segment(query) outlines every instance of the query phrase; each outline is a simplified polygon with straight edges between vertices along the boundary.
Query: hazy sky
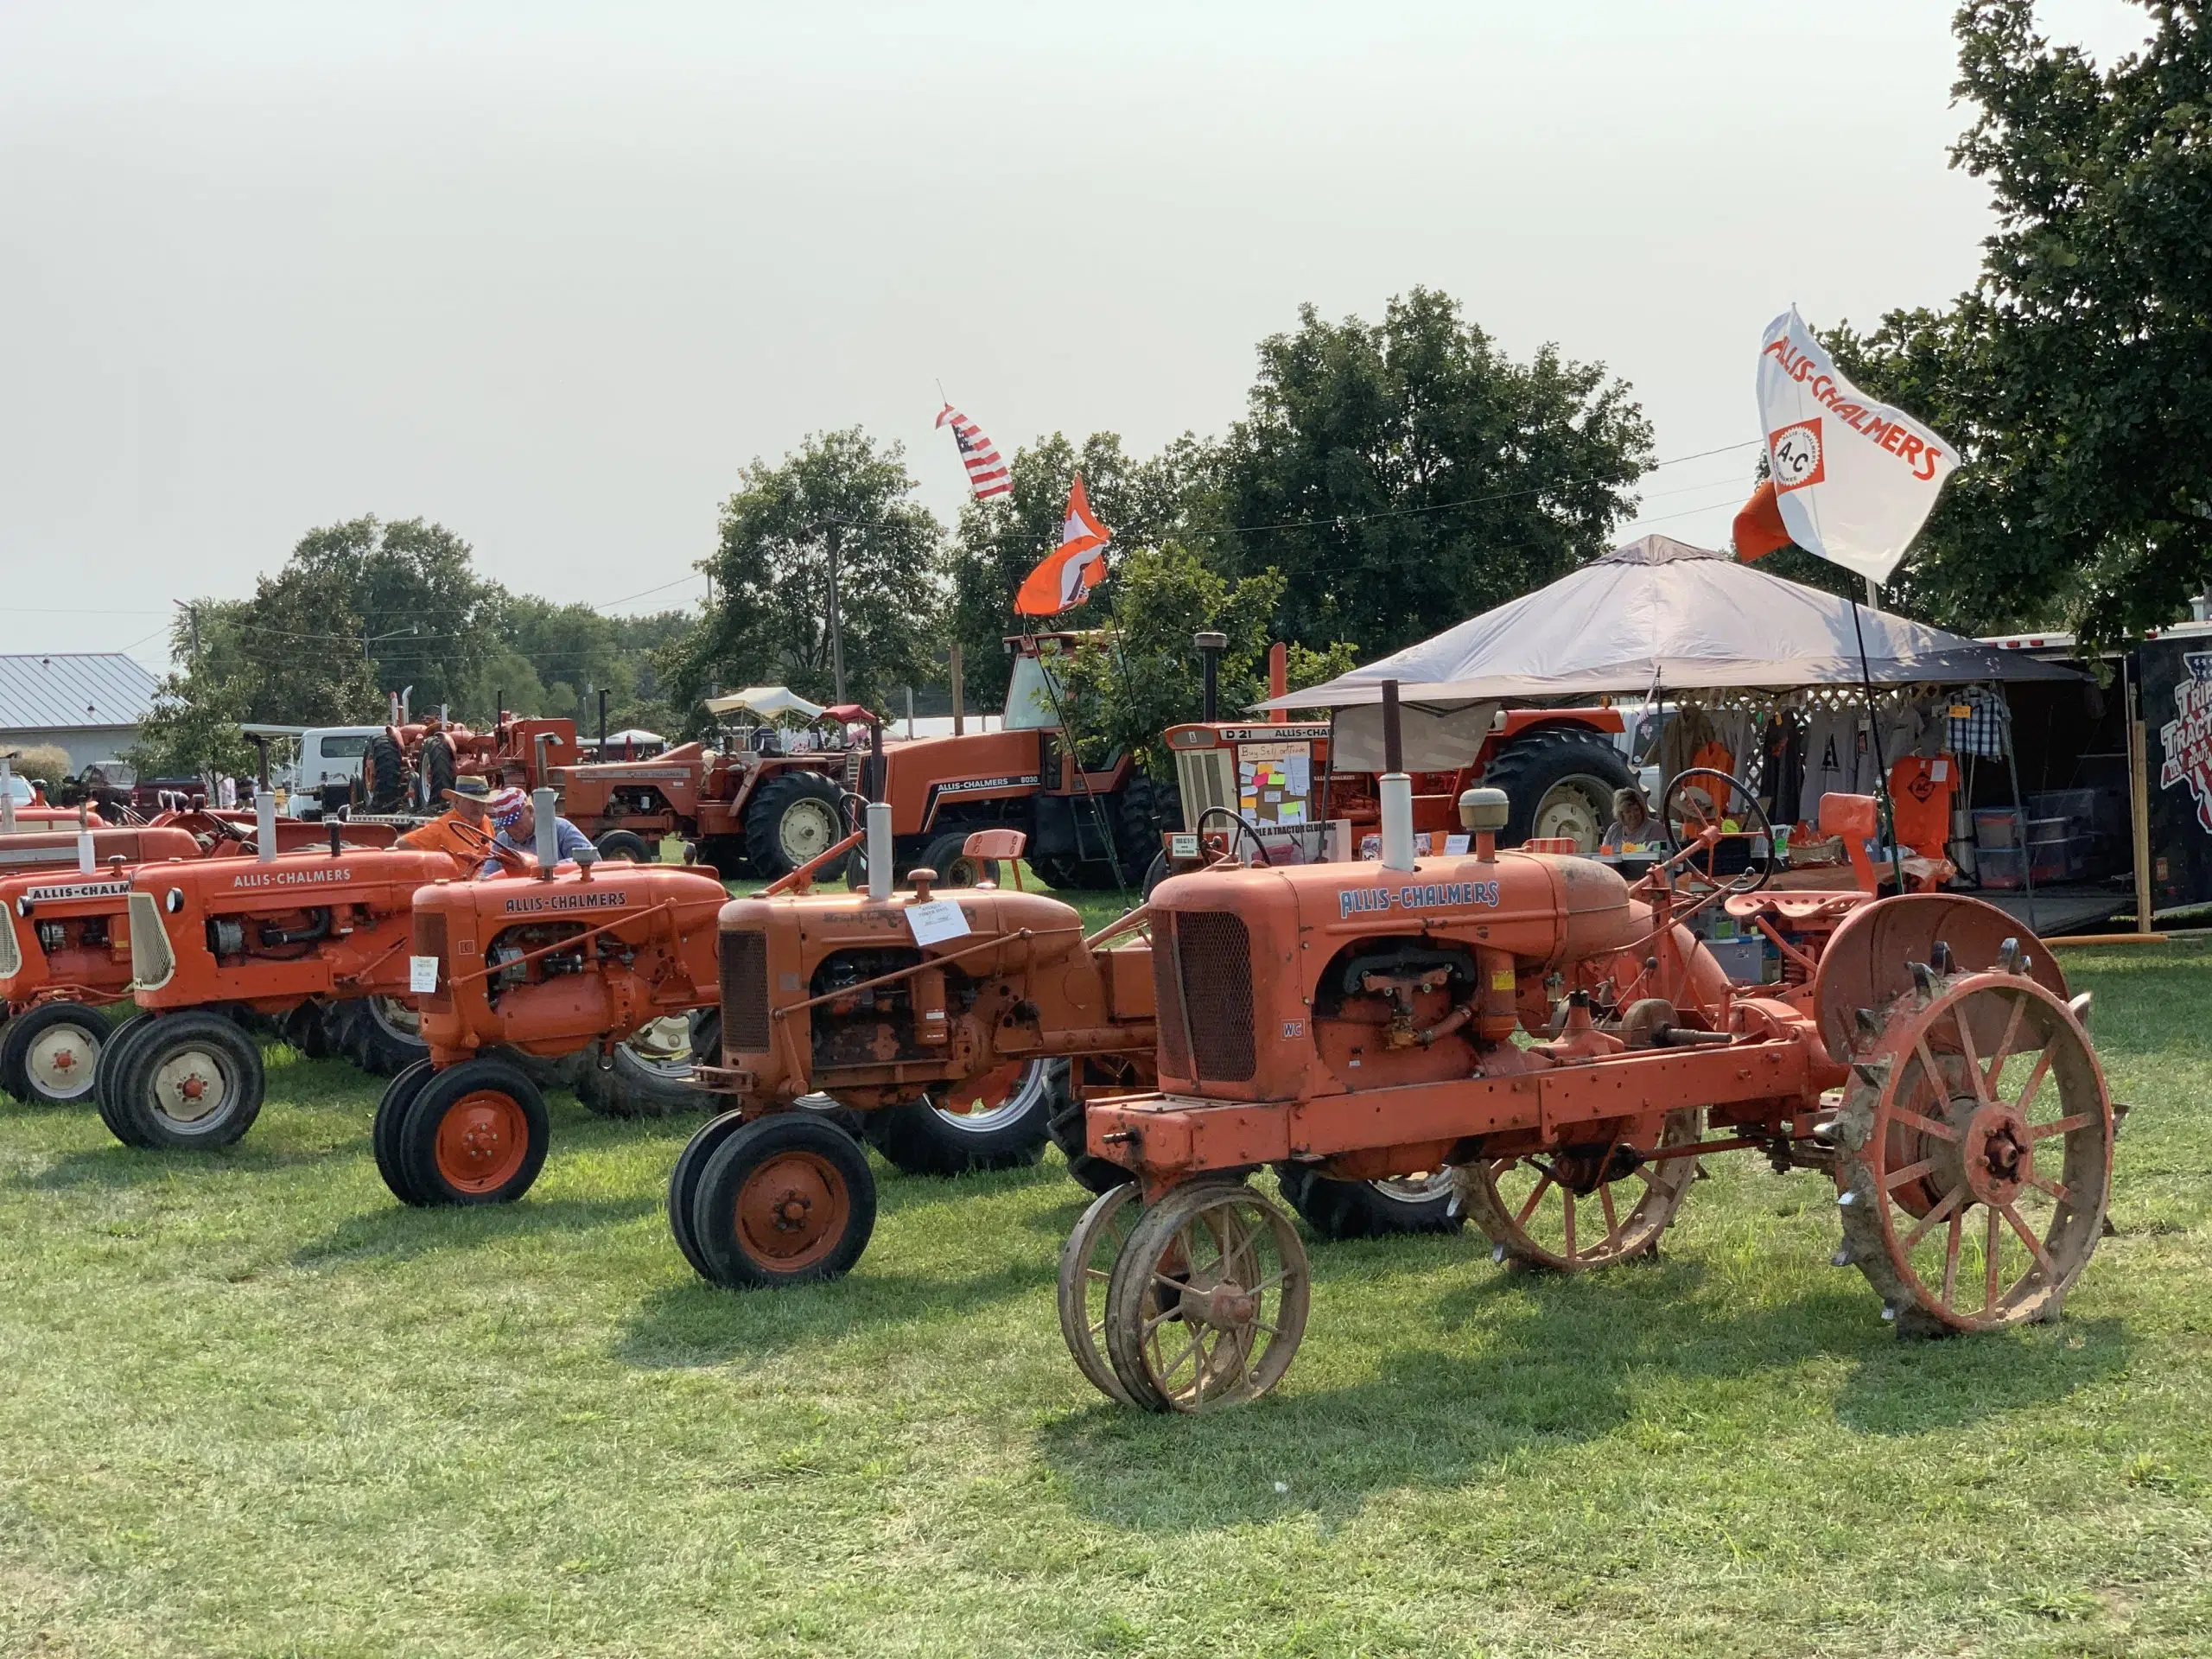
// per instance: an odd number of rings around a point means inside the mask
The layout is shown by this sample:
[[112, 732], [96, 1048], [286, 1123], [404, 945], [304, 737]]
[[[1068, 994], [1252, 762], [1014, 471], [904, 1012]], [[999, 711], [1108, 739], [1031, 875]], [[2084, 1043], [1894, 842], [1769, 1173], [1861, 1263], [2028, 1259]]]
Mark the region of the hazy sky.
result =
[[[1299, 302], [1369, 317], [1412, 283], [1443, 288], [1517, 355], [1550, 340], [1630, 380], [1669, 458], [1755, 438], [1751, 372], [1761, 328], [1793, 300], [1815, 325], [1948, 298], [1971, 281], [1989, 221], [1985, 189], [1946, 164], [1966, 115], [1951, 107], [1950, 0], [1555, 0], [1555, 3], [954, 5], [105, 3], [0, 4], [0, 650], [126, 648], [161, 664], [171, 599], [245, 595], [306, 528], [365, 512], [435, 518], [474, 542], [482, 569], [515, 589], [632, 611], [696, 601], [718, 503], [749, 459], [781, 456], [808, 430], [853, 423], [904, 443], [931, 505], [949, 518], [963, 488], [950, 438], [931, 429], [938, 379], [1001, 446], [1110, 428], [1142, 452], [1186, 429], [1217, 433], [1241, 413], [1259, 338], [1292, 324]], [[1652, 474], [1641, 523], [1708, 544], [1724, 537], [1752, 460], [1740, 449]], [[2048, 0], [2045, 27], [2109, 57], [2140, 41], [2143, 14], [2119, 0]]]

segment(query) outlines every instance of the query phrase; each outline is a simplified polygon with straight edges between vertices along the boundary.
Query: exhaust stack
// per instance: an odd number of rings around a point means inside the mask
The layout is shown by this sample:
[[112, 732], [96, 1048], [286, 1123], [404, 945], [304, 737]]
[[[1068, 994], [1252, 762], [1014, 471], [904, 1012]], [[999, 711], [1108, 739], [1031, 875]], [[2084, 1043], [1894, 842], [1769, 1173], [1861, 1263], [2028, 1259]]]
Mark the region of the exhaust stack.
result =
[[535, 823], [535, 849], [539, 866], [538, 875], [541, 880], [551, 880], [558, 861], [558, 836], [556, 823], [556, 791], [550, 787], [538, 787], [532, 794]]
[[276, 804], [274, 792], [265, 786], [257, 791], [255, 797], [257, 858], [262, 863], [274, 862], [276, 855]]
[[1413, 824], [1411, 777], [1403, 770], [1402, 747], [1398, 681], [1391, 679], [1382, 683], [1382, 715], [1386, 770], [1380, 780], [1382, 864], [1395, 871], [1413, 871], [1416, 867]]
[[1218, 663], [1227, 644], [1225, 633], [1205, 630], [1194, 635], [1193, 645], [1200, 656], [1202, 667], [1202, 720], [1209, 724], [1218, 720]]

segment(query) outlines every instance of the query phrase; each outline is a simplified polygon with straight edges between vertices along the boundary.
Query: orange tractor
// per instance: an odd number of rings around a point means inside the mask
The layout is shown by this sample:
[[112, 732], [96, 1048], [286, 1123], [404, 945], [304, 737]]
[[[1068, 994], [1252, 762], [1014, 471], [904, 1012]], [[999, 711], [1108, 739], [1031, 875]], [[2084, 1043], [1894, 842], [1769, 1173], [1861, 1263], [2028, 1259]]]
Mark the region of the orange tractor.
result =
[[251, 1125], [263, 1101], [264, 1070], [259, 1049], [241, 1018], [270, 1019], [312, 1054], [319, 1035], [344, 1043], [359, 1064], [389, 1075], [423, 1052], [408, 1002], [410, 912], [416, 888], [461, 868], [458, 859], [441, 852], [345, 847], [342, 823], [330, 823], [325, 846], [279, 852], [273, 839], [252, 855], [143, 864], [131, 871], [125, 900], [131, 976], [128, 990], [142, 1012], [118, 1027], [99, 1056], [93, 1091], [108, 1128], [127, 1145], [204, 1150], [233, 1144]]
[[[58, 1104], [86, 1098], [92, 1091], [98, 1057], [111, 1034], [105, 1008], [128, 997], [131, 976], [127, 906], [130, 873], [137, 867], [175, 860], [251, 855], [257, 846], [255, 827], [232, 817], [194, 810], [164, 813], [149, 826], [88, 831], [90, 845], [80, 849], [76, 835], [22, 835], [0, 840], [0, 1011], [11, 1018], [0, 1034], [0, 1089], [27, 1103]], [[326, 833], [315, 825], [276, 818], [274, 836], [279, 849], [312, 845]], [[394, 831], [387, 825], [350, 827], [348, 836], [365, 846], [390, 845]]]
[[404, 1203], [422, 1206], [513, 1202], [529, 1190], [543, 1166], [550, 1131], [539, 1084], [563, 1061], [585, 1057], [572, 1077], [580, 1098], [602, 1113], [630, 1115], [694, 1105], [688, 1032], [691, 1013], [715, 999], [715, 912], [728, 899], [721, 881], [705, 869], [587, 859], [556, 868], [551, 791], [539, 791], [537, 862], [507, 854], [505, 874], [478, 880], [438, 880], [413, 894], [410, 970], [427, 1057], [394, 1076], [378, 1106], [372, 1140], [379, 1170], [391, 1191]]
[[[1421, 860], [1412, 851], [1408, 778], [1395, 766], [1384, 784], [1380, 862], [1205, 871], [1163, 881], [1152, 901], [1160, 1039], [1160, 1091], [1090, 1103], [1087, 1147], [1135, 1178], [1094, 1202], [1067, 1241], [1060, 1273], [1062, 1332], [1083, 1374], [1112, 1398], [1150, 1409], [1195, 1411], [1257, 1397], [1281, 1379], [1298, 1348], [1310, 1309], [1306, 1256], [1288, 1217], [1243, 1179], [1253, 1166], [1287, 1160], [1344, 1179], [1446, 1168], [1499, 1259], [1569, 1272], [1649, 1255], [1705, 1156], [1741, 1147], [1834, 1179], [1844, 1236], [1834, 1261], [1862, 1270], [1902, 1334], [1980, 1330], [2054, 1317], [2095, 1249], [2107, 1198], [2115, 1115], [2076, 1000], [2041, 944], [1994, 907], [1954, 895], [1762, 891], [1772, 874], [1770, 831], [1753, 799], [1724, 773], [1678, 775], [1662, 804], [1682, 848], [1631, 884], [1604, 863], [1572, 855], [1498, 850], [1510, 806], [1498, 791], [1471, 789], [1459, 803], [1470, 852]], [[1787, 970], [1780, 985], [1732, 985], [1685, 923], [1716, 904], [1782, 944]], [[1865, 823], [1866, 799], [1830, 797], [1827, 817]]]

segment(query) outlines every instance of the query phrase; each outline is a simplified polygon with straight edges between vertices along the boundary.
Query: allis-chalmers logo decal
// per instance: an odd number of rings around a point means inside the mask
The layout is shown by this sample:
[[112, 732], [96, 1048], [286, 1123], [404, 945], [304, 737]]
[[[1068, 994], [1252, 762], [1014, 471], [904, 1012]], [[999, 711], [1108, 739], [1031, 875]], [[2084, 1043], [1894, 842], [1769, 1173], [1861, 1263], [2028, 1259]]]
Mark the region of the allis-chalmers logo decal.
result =
[[1379, 886], [1347, 888], [1339, 891], [1340, 919], [1362, 912], [1482, 906], [1496, 908], [1500, 903], [1499, 882], [1493, 880], [1408, 884], [1396, 888]]
[[2176, 686], [2175, 695], [2177, 719], [2161, 727], [2160, 737], [2164, 756], [2159, 786], [2169, 789], [2185, 784], [2196, 801], [2197, 822], [2209, 832], [2212, 832], [2212, 652], [2185, 653], [2183, 660], [2190, 677]]
[[1003, 776], [952, 781], [933, 785], [933, 793], [941, 796], [950, 796], [1008, 788], [1037, 786], [1041, 782], [1039, 773], [1020, 776]]
[[29, 906], [34, 904], [80, 899], [107, 899], [126, 896], [130, 889], [127, 880], [31, 887], [18, 899], [20, 913], [29, 914]]
[[626, 893], [621, 890], [582, 891], [572, 889], [553, 893], [508, 898], [504, 902], [504, 912], [509, 915], [620, 908], [628, 903]]
[[255, 889], [279, 886], [313, 885], [348, 882], [353, 879], [353, 872], [341, 863], [308, 868], [239, 874], [233, 877], [233, 889]]

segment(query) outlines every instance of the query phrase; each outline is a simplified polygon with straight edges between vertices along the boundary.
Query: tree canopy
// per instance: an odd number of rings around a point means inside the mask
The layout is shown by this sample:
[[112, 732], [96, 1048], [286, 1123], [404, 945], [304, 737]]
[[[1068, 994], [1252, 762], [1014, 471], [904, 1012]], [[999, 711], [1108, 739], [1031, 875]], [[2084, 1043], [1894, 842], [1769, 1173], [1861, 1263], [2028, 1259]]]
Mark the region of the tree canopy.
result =
[[1571, 362], [1547, 346], [1525, 364], [1515, 362], [1446, 295], [1419, 287], [1389, 302], [1381, 323], [1325, 321], [1311, 304], [1301, 308], [1298, 328], [1262, 341], [1247, 417], [1232, 429], [1217, 457], [1222, 534], [1211, 561], [1233, 575], [1278, 569], [1287, 578], [1274, 626], [1286, 639], [1353, 641], [1363, 658], [1386, 654], [1463, 618], [1529, 591], [1605, 550], [1611, 529], [1630, 512], [1630, 488], [1650, 464], [1650, 428], [1626, 386], [1599, 365]]
[[2173, 621], [2212, 573], [2212, 456], [2196, 438], [2212, 415], [2212, 47], [2201, 0], [2154, 0], [2146, 47], [2101, 69], [2073, 46], [2054, 46], [2036, 29], [2031, 0], [1968, 0], [1955, 18], [1962, 55], [1955, 94], [1977, 111], [1953, 161], [1991, 185], [1999, 220], [1977, 286], [1945, 310], [1891, 311], [1872, 330], [1834, 329], [1827, 337], [1842, 367], [1868, 389], [1920, 415], [1958, 445], [1962, 463], [1899, 578], [1899, 598], [1920, 613], [1965, 632], [2069, 624], [2094, 644]]
[[780, 683], [817, 701], [827, 701], [835, 689], [828, 606], [830, 549], [837, 548], [842, 647], [848, 697], [881, 706], [893, 687], [933, 679], [941, 601], [942, 526], [918, 501], [898, 443], [880, 447], [859, 428], [810, 435], [780, 463], [752, 462], [720, 512], [718, 550], [703, 565], [715, 580], [715, 599], [696, 632], [664, 652], [660, 660], [680, 713], [690, 715], [714, 684]]

